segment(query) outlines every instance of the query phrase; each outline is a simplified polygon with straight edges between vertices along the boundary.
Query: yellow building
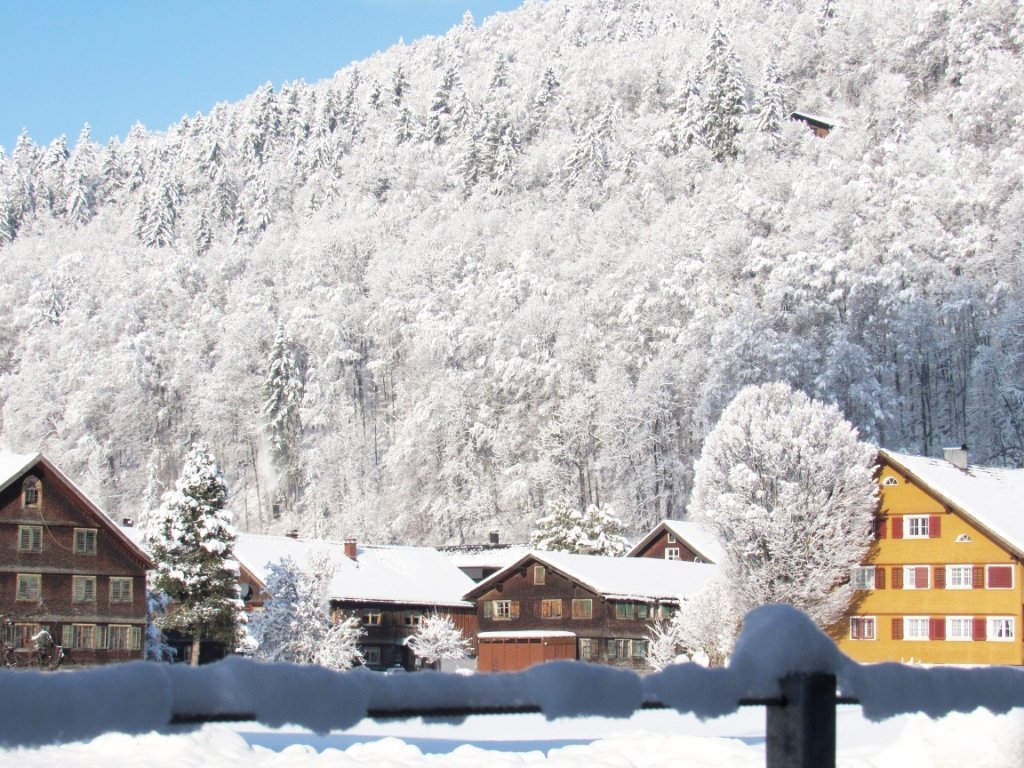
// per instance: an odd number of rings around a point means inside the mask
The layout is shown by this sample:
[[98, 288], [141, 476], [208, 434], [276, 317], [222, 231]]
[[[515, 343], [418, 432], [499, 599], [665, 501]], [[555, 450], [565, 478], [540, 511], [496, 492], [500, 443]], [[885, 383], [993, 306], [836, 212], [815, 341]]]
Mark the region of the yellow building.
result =
[[882, 451], [879, 455], [880, 510], [876, 519], [875, 542], [864, 564], [854, 569], [851, 578], [858, 591], [848, 619], [839, 629], [841, 651], [860, 662], [894, 661], [942, 664], [1024, 664], [1022, 566], [1024, 555], [1024, 469], [998, 469], [968, 465], [966, 448], [947, 449], [945, 461]]

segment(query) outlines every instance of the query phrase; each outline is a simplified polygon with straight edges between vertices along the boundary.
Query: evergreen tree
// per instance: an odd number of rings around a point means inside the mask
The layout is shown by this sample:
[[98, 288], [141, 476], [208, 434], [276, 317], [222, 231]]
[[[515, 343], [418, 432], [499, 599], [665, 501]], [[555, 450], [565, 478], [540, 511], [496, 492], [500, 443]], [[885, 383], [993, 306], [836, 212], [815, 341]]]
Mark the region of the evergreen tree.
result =
[[399, 108], [402, 106], [404, 97], [409, 87], [409, 83], [402, 65], [399, 61], [392, 75], [390, 88], [391, 102], [394, 107]]
[[736, 157], [739, 151], [738, 138], [741, 131], [741, 121], [745, 114], [745, 89], [739, 65], [729, 40], [720, 25], [716, 25], [711, 36], [708, 53], [702, 71], [703, 88], [701, 134], [714, 159], [722, 161]]
[[758, 131], [766, 137], [769, 147], [774, 150], [778, 148], [784, 122], [787, 118], [787, 113], [782, 80], [774, 61], [770, 60], [766, 66], [764, 77], [757, 104], [756, 126]]
[[537, 520], [530, 538], [531, 546], [540, 550], [612, 556], [623, 555], [629, 545], [623, 534], [624, 528], [621, 520], [612, 512], [592, 504], [582, 511], [575, 505], [563, 499], [552, 503], [548, 508], [548, 513]]
[[90, 137], [90, 128], [87, 122], [81, 132], [73, 154], [67, 166], [65, 185], [67, 197], [65, 205], [65, 213], [74, 226], [85, 225], [94, 216], [96, 178], [95, 180], [96, 153]]
[[151, 553], [156, 566], [154, 588], [172, 600], [167, 613], [159, 622], [164, 630], [177, 630], [192, 636], [191, 664], [198, 665], [201, 640], [216, 640], [232, 646], [239, 640], [244, 619], [243, 605], [238, 595], [238, 567], [233, 554], [235, 536], [231, 514], [226, 505], [228, 491], [220, 470], [206, 445], [198, 442], [189, 451], [174, 491], [165, 494], [154, 525], [155, 535], [151, 542]]
[[302, 378], [294, 351], [294, 344], [285, 332], [283, 324], [279, 323], [271, 351], [264, 391], [263, 417], [265, 431], [268, 437], [273, 465], [278, 474], [279, 489], [289, 509], [298, 492], [300, 469], [300, 450], [302, 435], [301, 406], [303, 390]]
[[293, 646], [298, 630], [297, 610], [300, 599], [300, 585], [305, 581], [305, 576], [293, 559], [286, 557], [267, 566], [266, 592], [271, 596], [264, 604], [264, 609], [253, 622], [252, 632], [258, 644], [254, 655], [260, 659], [277, 662], [294, 662]]

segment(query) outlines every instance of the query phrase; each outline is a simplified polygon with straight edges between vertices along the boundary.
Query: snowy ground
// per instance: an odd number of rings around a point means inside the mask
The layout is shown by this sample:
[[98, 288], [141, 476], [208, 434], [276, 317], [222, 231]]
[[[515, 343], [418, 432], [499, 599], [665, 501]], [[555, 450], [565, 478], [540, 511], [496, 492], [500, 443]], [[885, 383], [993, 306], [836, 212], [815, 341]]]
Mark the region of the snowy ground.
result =
[[[642, 712], [627, 720], [598, 718], [546, 721], [539, 715], [474, 717], [460, 724], [363, 721], [348, 731], [319, 736], [300, 729], [270, 729], [250, 724], [216, 725], [136, 736], [108, 734], [87, 742], [40, 748], [0, 751], [0, 764], [29, 768], [135, 768], [180, 768], [245, 765], [249, 768], [297, 768], [325, 766], [373, 766], [377, 768], [457, 768], [535, 766], [550, 768], [649, 768], [668, 766], [694, 768], [761, 768], [764, 764], [764, 710], [755, 706], [731, 716], [706, 721], [665, 711]], [[847, 768], [999, 768], [1024, 765], [1024, 709], [998, 717], [983, 711], [931, 721], [925, 715], [905, 716], [874, 724], [864, 719], [857, 707], [843, 707], [838, 714], [838, 765]]]

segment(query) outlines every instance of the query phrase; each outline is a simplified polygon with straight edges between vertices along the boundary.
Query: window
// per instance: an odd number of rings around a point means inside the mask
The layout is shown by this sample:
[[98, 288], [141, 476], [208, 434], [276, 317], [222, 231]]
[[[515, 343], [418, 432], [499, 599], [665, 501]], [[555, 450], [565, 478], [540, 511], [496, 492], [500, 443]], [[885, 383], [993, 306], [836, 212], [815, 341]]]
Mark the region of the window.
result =
[[656, 616], [660, 619], [669, 619], [673, 617], [676, 612], [676, 607], [666, 604], [662, 604], [657, 606]]
[[128, 650], [130, 645], [130, 631], [131, 627], [127, 625], [110, 625], [108, 635], [108, 647], [112, 650]]
[[541, 601], [541, 618], [546, 619], [562, 619], [562, 599], [545, 599]]
[[903, 569], [903, 589], [929, 589], [929, 567], [925, 566], [905, 566]]
[[362, 612], [362, 624], [369, 626], [380, 626], [382, 623], [382, 611], [378, 609], [364, 609]]
[[33, 648], [34, 644], [33, 637], [39, 633], [41, 629], [39, 624], [15, 623], [13, 629], [13, 646], [20, 649], [29, 648]]
[[535, 565], [533, 571], [533, 581], [534, 585], [544, 585], [546, 581], [546, 570], [544, 566], [540, 565]]
[[96, 576], [72, 576], [72, 602], [95, 602], [96, 598]]
[[636, 659], [643, 659], [648, 657], [648, 641], [644, 639], [637, 639], [632, 641], [632, 657]]
[[850, 621], [850, 637], [854, 640], [874, 640], [876, 637], [875, 617], [853, 617]]
[[74, 531], [74, 553], [92, 555], [96, 554], [96, 545], [97, 529], [92, 529], [76, 528]]
[[16, 600], [23, 601], [37, 602], [41, 600], [41, 574], [17, 574], [17, 583]]
[[65, 625], [64, 645], [77, 649], [94, 649], [96, 646], [96, 625], [90, 624]]
[[110, 603], [131, 603], [133, 599], [133, 579], [130, 577], [111, 577], [110, 582]]
[[677, 541], [676, 537], [672, 533], [668, 533], [667, 536], [667, 543], [676, 543]]
[[588, 620], [593, 618], [593, 612], [592, 607], [593, 603], [592, 599], [572, 599], [572, 619]]
[[497, 600], [492, 601], [493, 609], [493, 618], [496, 620], [511, 620], [512, 617], [511, 606], [512, 601], [506, 600]]
[[1015, 622], [1014, 617], [988, 617], [987, 622], [987, 639], [991, 641], [1011, 641], [1015, 639]]
[[380, 665], [381, 661], [381, 649], [378, 647], [371, 646], [364, 648], [365, 662], [368, 665]]
[[23, 525], [18, 527], [18, 551], [23, 552], [41, 552], [42, 548], [42, 526]]
[[681, 560], [680, 547], [667, 547], [664, 552], [664, 556], [666, 560]]
[[614, 659], [627, 659], [630, 655], [630, 641], [627, 639], [613, 639], [608, 641], [609, 645], [609, 658]]
[[405, 626], [419, 626], [422, 622], [422, 611], [418, 610], [409, 609], [404, 611], [403, 622]]
[[630, 602], [615, 602], [615, 615], [617, 619], [634, 619], [634, 604]]
[[946, 622], [946, 639], [956, 641], [973, 640], [973, 621], [971, 617], [947, 617]]
[[890, 476], [886, 477], [882, 483], [883, 486], [891, 487], [892, 486], [899, 486], [899, 481], [894, 477]]
[[912, 515], [903, 517], [904, 527], [904, 538], [929, 538], [929, 517], [925, 515]]
[[595, 648], [594, 641], [589, 638], [581, 638], [578, 640], [579, 648], [579, 660], [589, 660], [595, 657]]
[[22, 488], [22, 497], [23, 507], [36, 507], [40, 506], [40, 484], [38, 479], [34, 477], [27, 477], [23, 483]]
[[988, 565], [986, 568], [986, 584], [988, 589], [1013, 589], [1013, 566], [1009, 565]]
[[971, 589], [973, 585], [972, 573], [974, 568], [970, 565], [948, 565], [946, 568], [946, 589]]
[[905, 617], [903, 623], [905, 640], [930, 640], [930, 621], [929, 617], [916, 617]]
[[972, 543], [972, 537], [966, 533], [962, 533], [957, 536], [954, 543]]
[[854, 589], [863, 590], [875, 589], [875, 566], [858, 566], [851, 569], [851, 583]]

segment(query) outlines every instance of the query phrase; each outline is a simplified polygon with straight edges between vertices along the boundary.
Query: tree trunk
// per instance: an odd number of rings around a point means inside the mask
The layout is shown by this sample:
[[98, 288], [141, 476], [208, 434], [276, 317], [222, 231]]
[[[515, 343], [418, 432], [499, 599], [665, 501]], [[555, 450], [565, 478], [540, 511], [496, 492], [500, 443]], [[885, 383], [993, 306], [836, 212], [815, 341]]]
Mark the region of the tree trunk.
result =
[[190, 666], [195, 667], [199, 665], [201, 635], [198, 627], [196, 631], [193, 635], [190, 660]]

